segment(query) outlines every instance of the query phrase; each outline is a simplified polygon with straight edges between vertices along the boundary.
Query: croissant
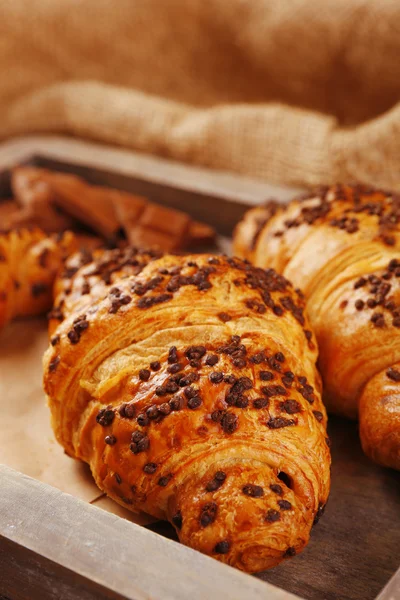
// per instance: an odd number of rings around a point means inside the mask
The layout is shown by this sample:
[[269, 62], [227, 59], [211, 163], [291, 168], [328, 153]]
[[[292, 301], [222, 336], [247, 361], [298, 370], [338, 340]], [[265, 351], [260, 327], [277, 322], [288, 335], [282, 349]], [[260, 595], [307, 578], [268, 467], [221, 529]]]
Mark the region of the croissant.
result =
[[320, 379], [316, 369], [317, 346], [305, 315], [303, 299], [286, 279], [271, 270], [263, 271], [237, 259], [204, 255], [159, 257], [132, 249], [93, 254], [94, 262], [83, 264], [79, 254], [67, 263], [71, 270], [56, 284], [63, 313], [51, 331], [51, 344], [44, 357], [44, 385], [50, 406], [54, 433], [69, 455], [89, 463], [97, 485], [113, 499], [129, 509], [146, 511], [155, 517], [171, 521], [183, 543], [248, 572], [264, 570], [301, 551], [309, 539], [311, 528], [323, 511], [330, 487], [330, 454], [326, 429], [326, 414], [320, 396]]
[[53, 283], [62, 262], [69, 253], [76, 250], [73, 235], [68, 232], [60, 236], [49, 237], [38, 229], [22, 229], [0, 234], [0, 327], [4, 326], [7, 322], [16, 317], [37, 315], [47, 311], [51, 306], [53, 298]]
[[366, 454], [382, 465], [400, 469], [400, 227], [400, 198], [394, 194], [357, 185], [337, 185], [323, 188], [302, 199], [295, 200], [285, 207], [273, 202], [249, 211], [237, 227], [234, 238], [235, 252], [260, 267], [270, 265], [302, 289], [307, 299], [307, 309], [319, 346], [319, 364], [324, 383], [324, 399], [329, 411], [351, 418], [358, 418], [362, 445]]

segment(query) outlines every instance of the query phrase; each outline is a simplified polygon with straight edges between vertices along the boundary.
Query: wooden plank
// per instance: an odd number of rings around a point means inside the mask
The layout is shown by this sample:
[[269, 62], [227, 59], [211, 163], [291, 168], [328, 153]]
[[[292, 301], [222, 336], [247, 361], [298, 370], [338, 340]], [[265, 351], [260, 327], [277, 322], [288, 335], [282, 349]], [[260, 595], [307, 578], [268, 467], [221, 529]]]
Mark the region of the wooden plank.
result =
[[387, 585], [382, 591], [380, 595], [378, 596], [377, 600], [399, 600], [400, 596], [400, 569], [391, 579]]
[[0, 592], [13, 600], [98, 599], [108, 598], [130, 600], [219, 600], [223, 597], [240, 600], [247, 598], [254, 600], [295, 600], [296, 596], [260, 581], [186, 547], [118, 517], [105, 512], [4, 466], [0, 466]]
[[62, 136], [43, 135], [18, 137], [0, 145], [0, 169], [7, 169], [35, 155], [79, 166], [90, 166], [99, 170], [110, 171], [134, 178], [138, 178], [169, 186], [179, 184], [180, 188], [208, 195], [210, 191], [217, 196], [232, 201], [244, 202], [250, 205], [263, 202], [267, 198], [273, 196], [286, 201], [293, 197], [293, 193], [302, 192], [300, 188], [275, 185], [240, 175], [188, 165], [182, 163], [113, 146]]

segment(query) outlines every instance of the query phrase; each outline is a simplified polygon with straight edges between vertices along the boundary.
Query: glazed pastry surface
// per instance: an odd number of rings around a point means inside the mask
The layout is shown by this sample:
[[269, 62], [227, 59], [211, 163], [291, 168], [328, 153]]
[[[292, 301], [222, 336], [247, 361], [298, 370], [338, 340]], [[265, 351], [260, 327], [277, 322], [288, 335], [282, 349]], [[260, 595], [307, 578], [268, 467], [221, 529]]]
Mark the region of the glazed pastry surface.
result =
[[69, 259], [66, 272], [57, 285], [60, 315], [51, 324], [51, 344], [44, 358], [44, 382], [57, 438], [70, 455], [89, 463], [97, 485], [116, 501], [132, 510], [142, 510], [172, 523], [183, 543], [248, 572], [264, 570], [301, 551], [308, 541], [312, 524], [320, 517], [328, 497], [330, 481], [330, 456], [320, 381], [316, 368], [317, 345], [304, 312], [304, 301], [287, 280], [270, 269], [265, 272], [237, 259], [205, 255], [160, 257], [132, 250], [93, 254], [93, 263], [76, 256]]
[[237, 227], [234, 240], [236, 253], [260, 267], [270, 265], [302, 289], [307, 299], [307, 309], [319, 346], [319, 364], [324, 383], [324, 399], [329, 411], [352, 418], [359, 418], [361, 440], [365, 452], [377, 462], [400, 470], [400, 199], [397, 195], [361, 186], [336, 185], [329, 188], [323, 188], [306, 198], [295, 200], [286, 206], [273, 203], [249, 211]]
[[53, 297], [53, 284], [57, 273], [68, 254], [76, 250], [74, 235], [68, 232], [62, 235], [49, 236], [38, 229], [15, 229], [5, 233], [0, 233], [0, 328], [14, 318], [37, 315], [42, 314], [51, 308]]

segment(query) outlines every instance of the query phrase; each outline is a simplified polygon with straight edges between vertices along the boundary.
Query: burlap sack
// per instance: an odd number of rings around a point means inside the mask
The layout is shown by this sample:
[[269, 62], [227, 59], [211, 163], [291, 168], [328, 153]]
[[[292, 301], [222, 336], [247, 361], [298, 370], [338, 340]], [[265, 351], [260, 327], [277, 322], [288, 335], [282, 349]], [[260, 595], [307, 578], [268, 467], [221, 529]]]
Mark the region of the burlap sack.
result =
[[0, 138], [31, 132], [63, 132], [96, 139], [215, 168], [227, 169], [272, 181], [293, 184], [311, 184], [340, 180], [357, 180], [400, 189], [400, 0], [0, 0]]

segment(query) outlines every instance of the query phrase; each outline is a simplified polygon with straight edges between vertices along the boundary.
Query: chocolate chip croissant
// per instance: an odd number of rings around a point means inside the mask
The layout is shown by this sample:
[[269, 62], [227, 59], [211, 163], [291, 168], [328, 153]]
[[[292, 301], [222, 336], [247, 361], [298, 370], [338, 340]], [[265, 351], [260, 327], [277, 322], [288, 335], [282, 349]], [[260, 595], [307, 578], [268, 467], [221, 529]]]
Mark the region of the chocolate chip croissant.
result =
[[47, 311], [51, 306], [53, 299], [53, 284], [57, 273], [63, 261], [69, 253], [76, 250], [74, 236], [68, 232], [60, 236], [48, 236], [38, 229], [28, 229], [12, 230], [6, 233], [0, 233], [0, 327], [4, 326], [7, 322], [16, 317], [37, 315]]
[[324, 382], [324, 395], [328, 410], [352, 418], [359, 418], [361, 439], [364, 450], [374, 461], [400, 470], [400, 198], [394, 194], [360, 186], [338, 185], [322, 189], [302, 199], [293, 201], [286, 207], [273, 203], [249, 211], [235, 231], [235, 252], [258, 266], [270, 265], [302, 289], [306, 295], [308, 312], [317, 338], [320, 352], [319, 363]]
[[116, 501], [134, 511], [139, 509], [172, 523], [183, 543], [248, 572], [264, 570], [301, 551], [307, 542], [312, 525], [319, 517], [328, 498], [330, 458], [326, 428], [326, 414], [320, 396], [320, 380], [316, 370], [317, 346], [303, 313], [304, 301], [287, 280], [272, 270], [264, 271], [239, 260], [205, 255], [160, 257], [131, 250], [94, 255], [94, 261], [80, 267], [81, 257], [71, 258], [68, 264], [76, 266], [59, 282], [62, 314], [51, 334], [51, 344], [44, 358], [44, 385], [48, 398], [56, 437], [70, 455], [89, 463], [97, 485]]

